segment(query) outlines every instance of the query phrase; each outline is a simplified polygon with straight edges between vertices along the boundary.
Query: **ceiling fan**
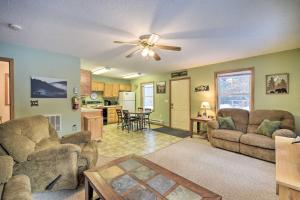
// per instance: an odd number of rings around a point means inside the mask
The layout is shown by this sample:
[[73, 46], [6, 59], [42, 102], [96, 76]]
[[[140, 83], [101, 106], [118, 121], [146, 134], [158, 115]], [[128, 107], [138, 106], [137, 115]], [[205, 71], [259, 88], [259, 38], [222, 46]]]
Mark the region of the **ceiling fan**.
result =
[[126, 56], [128, 58], [129, 58], [136, 54], [140, 52], [143, 57], [151, 57], [155, 59], [157, 61], [161, 60], [161, 57], [153, 50], [156, 48], [167, 50], [176, 51], [181, 51], [181, 47], [174, 46], [170, 46], [157, 44], [158, 40], [160, 39], [160, 35], [153, 33], [151, 34], [139, 36], [139, 40], [133, 41], [123, 42], [125, 41], [114, 41], [114, 43], [121, 44], [127, 44], [132, 45], [140, 47]]

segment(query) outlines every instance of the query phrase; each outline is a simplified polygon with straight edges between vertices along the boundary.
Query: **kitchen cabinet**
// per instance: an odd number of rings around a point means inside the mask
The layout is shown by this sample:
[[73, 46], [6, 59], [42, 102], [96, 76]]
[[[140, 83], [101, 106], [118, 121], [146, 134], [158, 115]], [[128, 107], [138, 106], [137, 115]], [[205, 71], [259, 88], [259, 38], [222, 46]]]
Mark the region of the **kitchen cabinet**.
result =
[[85, 111], [81, 111], [81, 130], [84, 131], [91, 131], [91, 137], [98, 141], [99, 137], [102, 137], [103, 127], [103, 110], [101, 109], [94, 109], [91, 111], [92, 110]]
[[107, 110], [107, 122], [108, 124], [115, 123], [118, 121], [118, 117], [116, 111], [116, 107], [108, 107]]
[[104, 90], [103, 97], [105, 97], [109, 98], [113, 97], [113, 84], [107, 83], [105, 83], [104, 86]]
[[104, 83], [96, 81], [92, 81], [92, 91], [104, 91]]
[[114, 97], [118, 97], [119, 95], [119, 84], [114, 83], [113, 85], [113, 89], [112, 96]]
[[105, 83], [104, 88], [103, 98], [104, 97], [110, 98], [113, 97], [118, 97], [119, 93], [119, 84], [111, 83]]
[[90, 71], [88, 70], [82, 70], [81, 68], [80, 73], [80, 92], [82, 96], [89, 96], [91, 93], [91, 84], [92, 76]]
[[129, 84], [120, 84], [119, 89], [119, 91], [124, 91], [128, 92], [131, 91], [131, 85]]

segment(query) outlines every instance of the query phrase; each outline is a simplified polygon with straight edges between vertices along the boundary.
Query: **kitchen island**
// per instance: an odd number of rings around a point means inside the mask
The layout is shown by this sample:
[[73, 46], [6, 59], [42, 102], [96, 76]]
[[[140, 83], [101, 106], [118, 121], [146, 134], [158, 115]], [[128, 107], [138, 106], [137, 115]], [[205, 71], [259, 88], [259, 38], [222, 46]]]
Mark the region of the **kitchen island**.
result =
[[98, 109], [92, 108], [86, 108], [82, 107], [81, 110], [81, 130], [84, 131], [90, 131], [91, 133], [91, 139], [94, 140], [99, 140], [102, 138], [103, 128], [103, 109], [101, 108], [96, 108]]

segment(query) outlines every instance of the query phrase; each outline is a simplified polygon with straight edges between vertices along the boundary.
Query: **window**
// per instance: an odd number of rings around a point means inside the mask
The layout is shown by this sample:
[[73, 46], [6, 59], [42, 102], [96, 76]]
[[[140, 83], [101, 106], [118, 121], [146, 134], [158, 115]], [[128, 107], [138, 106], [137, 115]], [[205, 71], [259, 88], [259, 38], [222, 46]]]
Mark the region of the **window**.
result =
[[217, 105], [217, 109], [228, 108], [238, 108], [248, 110], [252, 110], [254, 102], [253, 101], [253, 79], [252, 81], [253, 73], [253, 68], [250, 69], [233, 71], [229, 72], [220, 72], [216, 73], [216, 80], [217, 100], [216, 98]]
[[154, 84], [152, 83], [144, 83], [141, 85], [142, 99], [142, 105], [144, 109], [147, 108], [149, 108], [153, 110], [154, 108]]

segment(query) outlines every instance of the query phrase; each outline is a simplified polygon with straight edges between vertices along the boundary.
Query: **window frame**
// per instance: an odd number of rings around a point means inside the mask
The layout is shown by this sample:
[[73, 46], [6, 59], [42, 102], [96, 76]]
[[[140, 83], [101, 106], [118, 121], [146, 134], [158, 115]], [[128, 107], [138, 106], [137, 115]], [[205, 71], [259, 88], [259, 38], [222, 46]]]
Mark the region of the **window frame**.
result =
[[250, 110], [248, 111], [253, 111], [254, 109], [254, 99], [255, 92], [254, 94], [255, 76], [255, 72], [254, 67], [250, 67], [248, 68], [243, 68], [230, 70], [220, 71], [215, 72], [214, 82], [215, 96], [215, 107], [216, 113], [217, 113], [219, 109], [218, 94], [218, 76], [221, 74], [235, 73], [238, 72], [249, 71], [251, 72], [250, 85]]
[[152, 84], [153, 86], [153, 97], [152, 95], [153, 99], [153, 107], [152, 112], [154, 111], [155, 107], [155, 86], [153, 81], [151, 82], [146, 82], [140, 83], [140, 106], [144, 108], [144, 95], [143, 86], [145, 85]]

